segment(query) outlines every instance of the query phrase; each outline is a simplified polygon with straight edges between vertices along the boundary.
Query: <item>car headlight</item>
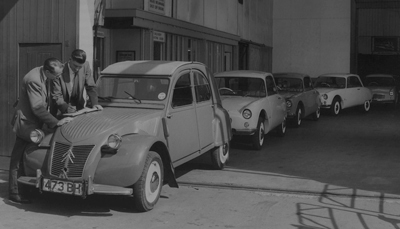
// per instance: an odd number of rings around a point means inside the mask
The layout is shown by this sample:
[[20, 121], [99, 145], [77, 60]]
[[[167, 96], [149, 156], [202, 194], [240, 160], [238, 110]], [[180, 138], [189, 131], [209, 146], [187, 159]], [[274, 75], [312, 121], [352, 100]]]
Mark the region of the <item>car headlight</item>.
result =
[[392, 88], [389, 93], [390, 96], [393, 96], [394, 94], [394, 90]]
[[322, 97], [323, 99], [327, 100], [328, 99], [328, 95], [327, 94], [323, 94]]
[[292, 105], [292, 102], [289, 100], [288, 101], [287, 99], [286, 104], [289, 109]]
[[33, 130], [30, 134], [30, 140], [34, 143], [40, 143], [43, 139], [45, 135], [43, 131], [39, 129], [37, 129]]
[[111, 134], [108, 138], [107, 144], [110, 148], [114, 149], [118, 149], [120, 145], [121, 141], [122, 143], [122, 138], [117, 134]]
[[245, 109], [242, 114], [245, 119], [250, 119], [252, 117], [252, 113], [249, 109]]

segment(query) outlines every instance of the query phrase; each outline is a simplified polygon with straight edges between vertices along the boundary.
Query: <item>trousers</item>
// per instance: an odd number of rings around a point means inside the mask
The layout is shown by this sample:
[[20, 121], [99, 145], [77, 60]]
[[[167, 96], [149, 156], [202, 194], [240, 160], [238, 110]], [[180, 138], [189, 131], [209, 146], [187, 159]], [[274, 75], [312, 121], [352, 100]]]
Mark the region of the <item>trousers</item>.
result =
[[24, 151], [30, 142], [23, 140], [25, 139], [19, 138], [17, 135], [16, 139], [12, 152], [10, 160], [9, 173], [9, 194], [20, 194], [20, 189], [18, 183], [18, 177], [22, 175], [23, 175], [23, 169], [20, 165], [22, 161]]

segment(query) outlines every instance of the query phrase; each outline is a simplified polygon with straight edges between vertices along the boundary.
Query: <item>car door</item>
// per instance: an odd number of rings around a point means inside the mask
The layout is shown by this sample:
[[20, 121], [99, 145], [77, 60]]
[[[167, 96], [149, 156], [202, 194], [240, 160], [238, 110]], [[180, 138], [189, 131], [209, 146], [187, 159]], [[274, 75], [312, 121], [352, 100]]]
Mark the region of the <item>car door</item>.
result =
[[180, 73], [180, 76], [173, 87], [172, 96], [170, 99], [170, 103], [168, 108], [166, 121], [169, 135], [168, 138], [168, 145], [173, 163], [178, 165], [187, 161], [190, 156], [199, 152], [199, 138], [198, 134], [196, 110], [192, 88], [192, 81], [190, 75], [190, 69]]
[[212, 124], [214, 117], [214, 113], [210, 83], [204, 74], [200, 71], [194, 69], [192, 71], [195, 93], [196, 116], [198, 128], [199, 136], [199, 142], [201, 151], [204, 152], [211, 148], [214, 138]]
[[358, 77], [354, 76], [349, 76], [347, 79], [346, 99], [345, 100], [345, 107], [350, 107], [363, 104], [364, 102], [364, 98], [365, 96], [363, 94], [362, 85]]
[[311, 78], [308, 76], [307, 76], [303, 78], [304, 88], [304, 98], [305, 110], [305, 114], [306, 116], [316, 111], [317, 111], [319, 104], [319, 94], [316, 89], [313, 88]]
[[269, 127], [269, 131], [270, 130], [277, 126], [281, 123], [283, 122], [286, 112], [286, 110], [281, 106], [286, 106], [286, 104], [283, 104], [284, 100], [282, 96], [277, 93], [277, 91], [273, 77], [271, 75], [267, 75], [265, 78], [266, 85], [267, 89], [267, 99], [269, 103], [269, 108], [267, 109], [269, 122], [270, 123]]

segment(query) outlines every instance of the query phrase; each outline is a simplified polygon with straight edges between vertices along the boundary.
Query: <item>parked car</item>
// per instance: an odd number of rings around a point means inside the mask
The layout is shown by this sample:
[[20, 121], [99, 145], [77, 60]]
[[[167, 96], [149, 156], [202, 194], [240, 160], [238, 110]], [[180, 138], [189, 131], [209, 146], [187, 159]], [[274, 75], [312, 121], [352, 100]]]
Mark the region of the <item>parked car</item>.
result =
[[396, 84], [395, 77], [395, 76], [388, 74], [371, 74], [366, 76], [365, 80], [366, 84], [366, 87], [370, 89], [371, 90], [373, 95], [372, 100], [373, 103], [388, 103], [393, 104], [394, 108], [397, 106], [399, 98], [399, 92]]
[[271, 73], [258, 71], [242, 70], [236, 71], [228, 71], [219, 73], [215, 75], [217, 85], [221, 98], [223, 107], [228, 110], [231, 119], [232, 133], [237, 136], [251, 136], [253, 147], [258, 150], [263, 146], [265, 135], [275, 128], [280, 136], [284, 136], [286, 129], [286, 103], [284, 98], [278, 92], [275, 82]]
[[317, 79], [315, 83], [315, 87], [321, 95], [321, 108], [325, 109], [329, 109], [332, 115], [336, 116], [340, 113], [341, 109], [357, 106], [361, 106], [364, 112], [368, 112], [370, 109], [370, 104], [372, 99], [372, 95], [371, 90], [365, 87], [364, 86], [358, 75], [354, 74], [338, 73], [332, 74], [326, 74], [320, 75]]
[[283, 95], [286, 99], [287, 111], [287, 116], [288, 120], [296, 127], [300, 127], [302, 120], [306, 117], [311, 116], [313, 120], [319, 120], [320, 116], [320, 108], [321, 104], [319, 92], [314, 88], [310, 76], [300, 73], [273, 73], [274, 78], [276, 83], [278, 87], [279, 94]]
[[228, 160], [230, 146], [231, 130], [228, 112], [222, 107], [214, 78], [205, 65], [195, 62], [139, 61], [127, 61], [113, 64], [102, 71], [98, 84], [99, 103], [105, 108], [101, 111], [94, 111], [77, 115], [71, 122], [56, 129], [55, 133], [45, 136], [40, 129], [31, 134], [34, 144], [27, 149], [24, 158], [25, 176], [18, 179], [21, 183], [35, 186], [42, 191], [80, 196], [85, 197], [92, 194], [123, 195], [131, 196], [137, 209], [141, 211], [150, 211], [158, 201], [164, 181], [173, 187], [178, 187], [174, 174], [174, 168], [205, 153], [209, 153], [215, 169], [222, 169]]

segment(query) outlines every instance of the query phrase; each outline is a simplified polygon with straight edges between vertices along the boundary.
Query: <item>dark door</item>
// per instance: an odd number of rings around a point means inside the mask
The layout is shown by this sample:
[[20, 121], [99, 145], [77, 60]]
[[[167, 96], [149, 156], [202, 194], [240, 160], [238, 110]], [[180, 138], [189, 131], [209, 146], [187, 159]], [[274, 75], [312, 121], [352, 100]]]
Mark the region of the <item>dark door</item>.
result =
[[32, 69], [38, 66], [42, 66], [44, 62], [47, 58], [53, 57], [57, 58], [61, 60], [62, 56], [62, 44], [20, 44], [19, 61], [19, 75], [18, 84], [19, 86], [17, 91], [19, 96], [22, 81], [23, 77]]
[[[16, 94], [15, 98], [19, 98], [21, 87], [23, 77], [32, 69], [38, 66], [42, 66], [45, 60], [50, 57], [54, 57], [61, 60], [62, 54], [62, 44], [20, 44], [19, 49], [18, 77], [9, 79], [14, 81], [17, 87]], [[12, 141], [7, 141], [5, 147], [5, 148], [9, 150], [0, 151], [0, 156], [11, 156], [11, 150], [14, 144], [15, 138], [11, 130], [9, 121], [0, 123], [0, 128], [9, 130], [9, 133], [13, 135], [10, 139]], [[14, 112], [12, 108], [8, 110], [9, 114], [11, 118]], [[14, 103], [16, 99], [11, 99], [10, 104]]]

